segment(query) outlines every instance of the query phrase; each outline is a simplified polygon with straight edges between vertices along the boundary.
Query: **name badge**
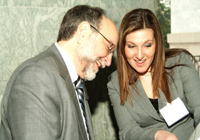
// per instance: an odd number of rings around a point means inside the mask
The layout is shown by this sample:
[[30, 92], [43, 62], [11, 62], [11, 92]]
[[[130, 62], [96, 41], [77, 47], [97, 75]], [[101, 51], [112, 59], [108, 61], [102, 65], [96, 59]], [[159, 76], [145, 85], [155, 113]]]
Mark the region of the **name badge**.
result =
[[180, 120], [189, 114], [189, 113], [187, 109], [181, 99], [179, 97], [177, 98], [173, 101], [172, 100], [171, 104], [169, 103], [168, 102], [166, 106], [159, 110], [166, 122], [169, 127], [176, 123], [176, 122]]

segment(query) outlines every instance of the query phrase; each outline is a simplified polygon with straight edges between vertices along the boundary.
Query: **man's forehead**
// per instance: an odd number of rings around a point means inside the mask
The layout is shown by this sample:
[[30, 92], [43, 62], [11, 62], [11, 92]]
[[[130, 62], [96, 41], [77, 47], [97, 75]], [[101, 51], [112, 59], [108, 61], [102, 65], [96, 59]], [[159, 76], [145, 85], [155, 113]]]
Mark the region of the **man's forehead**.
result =
[[109, 19], [104, 16], [103, 15], [102, 21], [100, 25], [100, 26], [99, 30], [112, 42], [116, 45], [118, 40], [118, 32], [115, 24]]

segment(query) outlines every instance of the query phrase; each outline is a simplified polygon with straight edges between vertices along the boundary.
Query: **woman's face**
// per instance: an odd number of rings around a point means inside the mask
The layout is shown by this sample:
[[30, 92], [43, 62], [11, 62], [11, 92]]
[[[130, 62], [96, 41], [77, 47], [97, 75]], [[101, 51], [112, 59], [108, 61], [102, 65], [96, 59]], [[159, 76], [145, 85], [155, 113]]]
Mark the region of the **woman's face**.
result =
[[125, 39], [125, 54], [127, 58], [128, 63], [140, 74], [142, 75], [149, 71], [151, 67], [152, 62], [154, 58], [155, 53], [156, 43], [154, 36], [154, 32], [153, 30], [149, 28], [145, 28], [137, 31], [132, 32], [127, 35]]

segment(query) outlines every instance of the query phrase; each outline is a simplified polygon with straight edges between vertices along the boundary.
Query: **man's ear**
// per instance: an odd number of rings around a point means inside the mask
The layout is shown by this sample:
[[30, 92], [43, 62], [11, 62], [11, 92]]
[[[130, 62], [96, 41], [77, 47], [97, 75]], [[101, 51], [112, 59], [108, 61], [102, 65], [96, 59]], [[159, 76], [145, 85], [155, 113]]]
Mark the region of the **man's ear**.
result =
[[77, 43], [81, 43], [91, 35], [91, 33], [90, 24], [88, 22], [84, 21], [80, 23], [77, 29], [76, 35], [77, 41]]

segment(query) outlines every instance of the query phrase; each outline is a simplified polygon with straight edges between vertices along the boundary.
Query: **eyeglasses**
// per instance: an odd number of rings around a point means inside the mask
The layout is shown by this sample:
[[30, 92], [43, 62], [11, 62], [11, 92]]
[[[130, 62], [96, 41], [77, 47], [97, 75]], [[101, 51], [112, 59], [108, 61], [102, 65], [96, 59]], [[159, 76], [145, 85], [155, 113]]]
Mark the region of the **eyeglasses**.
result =
[[98, 30], [92, 25], [90, 25], [93, 29], [99, 33], [110, 45], [110, 47], [108, 47], [108, 53], [110, 54], [114, 52], [115, 50], [115, 45], [110, 41]]

